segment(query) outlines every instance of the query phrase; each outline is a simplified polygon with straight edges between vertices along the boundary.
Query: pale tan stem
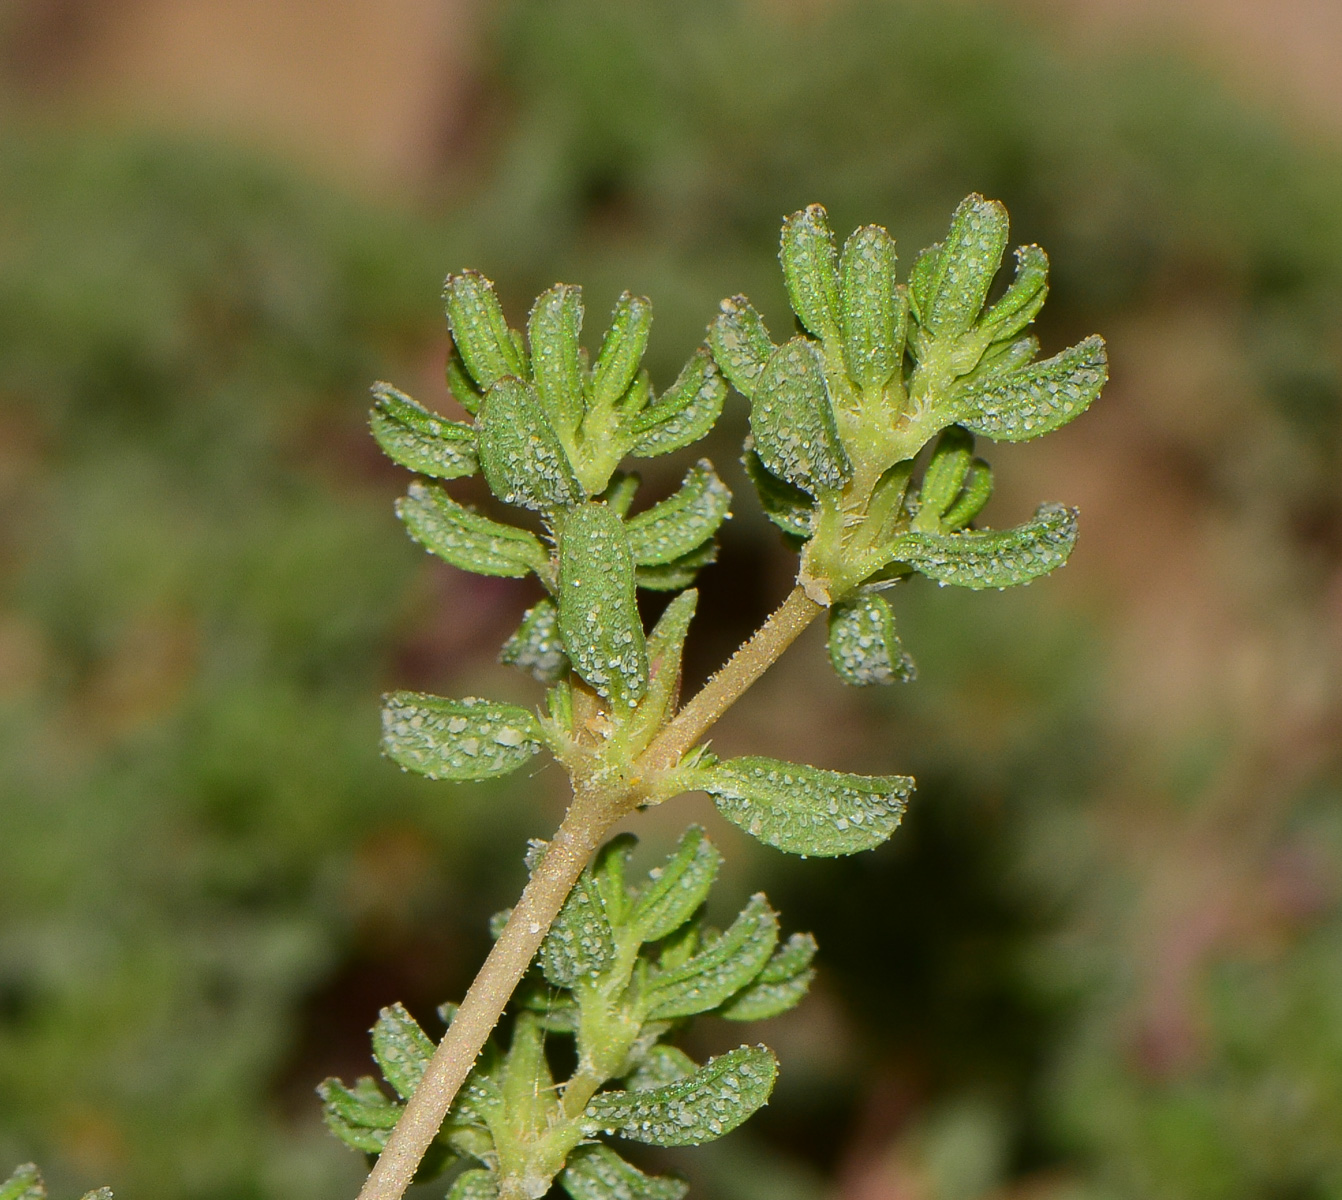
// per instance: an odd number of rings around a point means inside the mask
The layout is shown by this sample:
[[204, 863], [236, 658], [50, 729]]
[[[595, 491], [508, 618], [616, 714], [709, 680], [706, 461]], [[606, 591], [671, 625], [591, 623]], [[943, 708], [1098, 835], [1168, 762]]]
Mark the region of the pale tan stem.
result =
[[652, 767], [666, 769], [673, 768], [727, 710], [780, 656], [824, 609], [797, 586], [756, 632], [680, 711], [652, 743], [642, 759]]
[[625, 809], [616, 799], [599, 795], [577, 795], [529, 882], [429, 1063], [422, 1082], [410, 1100], [359, 1195], [359, 1200], [401, 1200], [430, 1144], [436, 1136], [455, 1097], [564, 902], [594, 850]]

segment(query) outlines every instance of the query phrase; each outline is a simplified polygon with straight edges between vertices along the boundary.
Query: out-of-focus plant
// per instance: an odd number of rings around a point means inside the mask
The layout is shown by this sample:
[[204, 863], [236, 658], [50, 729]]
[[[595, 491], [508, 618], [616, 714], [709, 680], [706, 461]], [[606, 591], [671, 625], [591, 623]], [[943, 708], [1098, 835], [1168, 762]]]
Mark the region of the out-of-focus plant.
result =
[[[6, 1182], [0, 1184], [0, 1200], [47, 1200], [48, 1193], [40, 1172], [34, 1164], [25, 1164], [18, 1167]], [[112, 1191], [107, 1188], [99, 1188], [85, 1194], [80, 1200], [112, 1200]]]
[[[723, 816], [767, 844], [799, 855], [842, 856], [881, 844], [899, 824], [913, 779], [860, 776], [754, 756], [719, 761], [702, 741], [715, 723], [821, 612], [829, 611], [830, 657], [841, 679], [859, 687], [911, 676], [885, 592], [913, 573], [973, 590], [1021, 585], [1065, 563], [1076, 537], [1075, 511], [1054, 504], [1011, 531], [970, 529], [992, 494], [990, 467], [973, 455], [975, 433], [1013, 442], [1048, 434], [1086, 409], [1107, 379], [1103, 342], [1096, 337], [1041, 363], [1029, 328], [1047, 296], [1047, 258], [1037, 246], [1018, 249], [1015, 281], [989, 303], [1009, 237], [1006, 209], [975, 194], [959, 205], [945, 239], [921, 253], [901, 285], [892, 236], [875, 225], [856, 230], [839, 254], [822, 208], [814, 204], [784, 222], [780, 258], [801, 334], [778, 348], [744, 296], [725, 301], [708, 341], [661, 397], [640, 369], [652, 318], [648, 301], [624, 294], [594, 359], [580, 343], [584, 312], [578, 288], [557, 284], [534, 303], [525, 337], [509, 327], [490, 283], [473, 271], [449, 277], [444, 293], [454, 346], [446, 377], [473, 424], [445, 420], [385, 383], [374, 387], [373, 434], [390, 457], [422, 475], [448, 480], [480, 472], [497, 500], [539, 513], [539, 532], [462, 507], [440, 484], [415, 483], [397, 509], [413, 538], [446, 562], [483, 575], [537, 576], [548, 593], [504, 646], [501, 657], [551, 685], [544, 714], [490, 701], [394, 692], [384, 705], [384, 751], [404, 768], [438, 780], [480, 780], [514, 772], [545, 749], [569, 772], [574, 798], [554, 839], [533, 849], [528, 883], [436, 1050], [403, 1010], [387, 1010], [373, 1035], [379, 1061], [403, 1108], [368, 1081], [323, 1085], [329, 1123], [352, 1146], [378, 1154], [363, 1200], [399, 1198], [417, 1174], [464, 1154], [481, 1162], [453, 1183], [454, 1199], [541, 1197], [558, 1174], [574, 1198], [677, 1195], [677, 1185], [648, 1179], [589, 1139], [602, 1132], [664, 1144], [702, 1143], [736, 1127], [768, 1098], [776, 1068], [770, 1051], [743, 1047], [698, 1069], [658, 1044], [673, 1020], [712, 1010], [763, 1015], [796, 1001], [814, 944], [797, 940], [773, 957], [777, 921], [760, 895], [725, 933], [704, 938], [691, 921], [717, 859], [695, 831], [643, 889], [627, 888], [620, 840], [585, 865], [612, 826], [631, 812], [697, 789], [711, 794]], [[726, 388], [719, 371], [751, 402], [746, 464], [766, 512], [801, 550], [797, 584], [782, 604], [690, 702], [679, 706], [681, 656], [698, 596], [688, 585], [708, 561], [731, 498], [706, 460], [693, 467], [675, 495], [631, 516], [639, 477], [617, 470], [624, 458], [662, 455], [700, 440], [719, 417]], [[534, 990], [517, 1016], [508, 1052], [480, 1055], [538, 949], [551, 993]], [[575, 1032], [578, 1068], [556, 1089], [543, 1052], [547, 1027]], [[635, 599], [639, 586], [679, 592], [646, 634]]]

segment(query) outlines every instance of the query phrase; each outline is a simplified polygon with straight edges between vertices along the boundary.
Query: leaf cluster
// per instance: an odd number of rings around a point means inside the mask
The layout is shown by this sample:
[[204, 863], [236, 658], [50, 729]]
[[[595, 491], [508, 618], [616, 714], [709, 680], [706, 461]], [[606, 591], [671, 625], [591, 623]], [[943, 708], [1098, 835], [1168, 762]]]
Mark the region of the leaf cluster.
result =
[[[455, 1200], [542, 1195], [556, 1176], [573, 1200], [679, 1200], [687, 1186], [678, 1179], [646, 1176], [599, 1139], [613, 1136], [656, 1146], [699, 1145], [730, 1132], [767, 1101], [778, 1069], [772, 1051], [747, 1044], [699, 1065], [668, 1041], [689, 1018], [709, 1012], [736, 1021], [758, 1021], [790, 1009], [804, 996], [813, 976], [814, 938], [796, 933], [780, 944], [778, 918], [762, 894], [754, 896], [728, 928], [718, 931], [705, 924], [704, 906], [722, 857], [700, 828], [691, 827], [666, 861], [635, 884], [626, 874], [635, 839], [626, 834], [609, 842], [585, 871], [543, 943], [537, 965], [519, 993], [509, 1045], [490, 1043], [461, 1091], [421, 1173], [429, 1177], [461, 1164], [448, 1196]], [[345, 1144], [371, 1155], [378, 1153], [425, 1070], [433, 1045], [417, 1023], [400, 1005], [384, 1009], [372, 1031], [374, 1054], [394, 1100], [369, 1076], [350, 1086], [328, 1079], [321, 1088], [327, 1124]], [[573, 1070], [567, 1081], [555, 1081], [546, 1041], [571, 1037]], [[544, 850], [539, 844], [532, 851], [533, 870]]]
[[1010, 233], [1003, 205], [971, 194], [957, 209], [945, 239], [918, 254], [906, 282], [898, 282], [895, 240], [878, 225], [858, 228], [838, 251], [824, 208], [815, 204], [784, 221], [779, 253], [799, 333], [780, 347], [745, 296], [728, 299], [710, 329], [709, 342], [722, 372], [751, 405], [751, 440], [744, 463], [768, 516], [803, 550], [799, 579], [813, 599], [830, 607], [830, 656], [842, 680], [859, 686], [912, 678], [913, 667], [895, 635], [893, 614], [880, 591], [914, 572], [950, 585], [981, 589], [1023, 584], [1065, 563], [1076, 538], [1075, 510], [1048, 504], [1030, 522], [1003, 532], [971, 529], [992, 493], [992, 469], [974, 453], [974, 434], [1000, 441], [1026, 441], [1056, 429], [1088, 408], [1108, 378], [1104, 343], [1095, 336], [1040, 362], [1038, 340], [1027, 332], [1047, 297], [1048, 258], [1037, 245], [1018, 247], [1013, 282], [990, 301]]

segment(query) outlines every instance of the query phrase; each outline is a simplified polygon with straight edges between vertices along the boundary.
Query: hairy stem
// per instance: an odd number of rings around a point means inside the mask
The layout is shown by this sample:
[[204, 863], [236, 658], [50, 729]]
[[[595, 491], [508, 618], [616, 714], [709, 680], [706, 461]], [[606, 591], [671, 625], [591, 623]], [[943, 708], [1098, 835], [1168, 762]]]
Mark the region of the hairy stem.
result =
[[[579, 789], [555, 837], [528, 882], [503, 931], [472, 984], [362, 1190], [357, 1200], [400, 1200], [442, 1124], [457, 1093], [585, 865], [610, 828], [639, 800], [635, 793], [585, 792]], [[662, 731], [645, 752], [642, 760], [655, 767], [672, 768], [729, 707], [750, 687], [823, 610], [798, 587]]]
[[596, 847], [624, 811], [624, 806], [612, 797], [579, 793], [529, 880], [504, 929], [470, 987], [449, 1028], [430, 1061], [421, 1084], [413, 1094], [359, 1195], [359, 1200], [399, 1200], [408, 1187], [423, 1156], [437, 1134], [456, 1095], [568, 895]]
[[732, 705], [782, 654], [824, 609], [797, 586], [752, 636], [680, 711], [651, 744], [643, 757], [648, 764], [666, 769], [673, 767]]

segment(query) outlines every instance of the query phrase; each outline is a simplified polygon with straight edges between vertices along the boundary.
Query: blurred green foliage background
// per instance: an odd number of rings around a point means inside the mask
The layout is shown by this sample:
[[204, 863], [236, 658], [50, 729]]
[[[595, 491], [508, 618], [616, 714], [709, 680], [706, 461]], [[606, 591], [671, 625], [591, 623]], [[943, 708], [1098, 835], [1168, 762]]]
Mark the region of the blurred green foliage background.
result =
[[[664, 387], [726, 294], [747, 291], [778, 329], [786, 309], [773, 251], [782, 214], [820, 200], [838, 228], [883, 222], [911, 260], [970, 189], [1005, 200], [1020, 239], [1051, 252], [1055, 286], [1040, 329], [1047, 352], [1096, 330], [1109, 337], [1115, 378], [1097, 409], [1044, 444], [990, 451], [1002, 489], [985, 516], [1005, 526], [1047, 498], [1081, 504], [1083, 539], [1069, 571], [1020, 593], [977, 595], [912, 585], [895, 599], [920, 680], [876, 695], [843, 691], [811, 637], [719, 728], [716, 746], [920, 778], [909, 821], [884, 850], [844, 862], [794, 862], [738, 837], [697, 799], [649, 815], [639, 829], [654, 849], [700, 818], [729, 853], [724, 906], [765, 885], [791, 928], [815, 929], [824, 968], [811, 1000], [766, 1031], [784, 1066], [774, 1104], [722, 1145], [662, 1160], [720, 1199], [1342, 1198], [1342, 670], [1342, 158], [1178, 59], [1083, 50], [995, 7], [856, 1], [799, 9], [729, 0], [513, 0], [483, 23], [463, 129], [430, 195], [373, 198], [218, 140], [52, 116], [6, 99], [0, 158], [0, 1161], [39, 1159], [59, 1193], [108, 1181], [128, 1200], [352, 1196], [361, 1166], [322, 1131], [312, 1087], [325, 1075], [366, 1071], [366, 1030], [379, 1006], [401, 998], [422, 1018], [463, 989], [487, 945], [486, 917], [517, 894], [525, 838], [549, 833], [564, 800], [554, 771], [498, 786], [451, 787], [402, 776], [376, 755], [378, 692], [391, 686], [536, 700], [531, 683], [493, 664], [493, 651], [533, 597], [524, 583], [471, 578], [423, 558], [390, 513], [403, 482], [363, 429], [367, 382], [389, 376], [429, 405], [446, 407], [438, 285], [447, 270], [474, 264], [495, 279], [514, 319], [554, 279], [584, 284], [594, 313], [627, 286], [654, 298], [653, 376]], [[745, 409], [738, 399], [708, 449], [739, 496], [720, 562], [707, 573], [689, 671], [702, 679], [785, 592], [791, 567], [735, 464]], [[711, 1051], [736, 1035], [707, 1026], [693, 1035]]]

